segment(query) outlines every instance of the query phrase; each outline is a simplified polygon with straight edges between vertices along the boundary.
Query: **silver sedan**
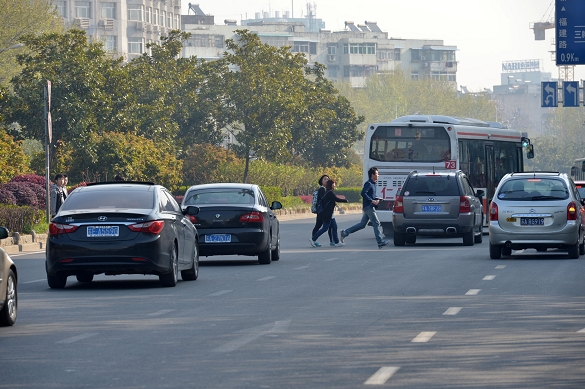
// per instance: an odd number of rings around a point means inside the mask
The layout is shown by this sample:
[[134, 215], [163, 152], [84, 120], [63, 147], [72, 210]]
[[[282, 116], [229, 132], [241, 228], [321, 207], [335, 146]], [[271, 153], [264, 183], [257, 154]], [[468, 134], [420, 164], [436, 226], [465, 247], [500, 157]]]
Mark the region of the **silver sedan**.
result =
[[[14, 263], [4, 249], [0, 248], [0, 326], [11, 326], [15, 323], [17, 315], [17, 270]], [[4, 227], [0, 227], [0, 239], [4, 239], [8, 237], [8, 230]]]

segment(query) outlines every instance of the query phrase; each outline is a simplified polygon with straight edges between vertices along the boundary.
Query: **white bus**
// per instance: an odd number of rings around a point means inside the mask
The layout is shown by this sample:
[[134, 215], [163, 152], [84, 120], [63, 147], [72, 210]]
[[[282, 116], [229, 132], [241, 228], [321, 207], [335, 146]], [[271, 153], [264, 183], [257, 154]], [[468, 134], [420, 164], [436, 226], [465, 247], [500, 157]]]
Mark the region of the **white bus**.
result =
[[570, 172], [571, 178], [575, 181], [585, 181], [585, 158], [580, 158], [575, 160]]
[[377, 213], [385, 231], [391, 231], [392, 213], [395, 197], [410, 172], [415, 170], [420, 171], [461, 170], [466, 173], [475, 189], [485, 190], [484, 209], [485, 213], [499, 181], [506, 173], [523, 171], [523, 152], [522, 141], [529, 143], [528, 139], [516, 130], [504, 128], [501, 124], [473, 119], [433, 115], [411, 115], [401, 117], [387, 123], [369, 124], [365, 139], [364, 162], [364, 180], [368, 180], [367, 173], [371, 167], [378, 167], [377, 196], [383, 199], [378, 206]]

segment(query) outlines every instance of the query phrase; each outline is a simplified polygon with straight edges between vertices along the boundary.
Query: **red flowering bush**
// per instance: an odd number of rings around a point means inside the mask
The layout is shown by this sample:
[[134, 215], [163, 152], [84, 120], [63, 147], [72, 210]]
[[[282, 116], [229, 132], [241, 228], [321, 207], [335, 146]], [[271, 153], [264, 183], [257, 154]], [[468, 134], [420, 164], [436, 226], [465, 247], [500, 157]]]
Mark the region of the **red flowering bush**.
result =
[[13, 195], [11, 191], [4, 189], [0, 186], [0, 204], [3, 205], [7, 205], [5, 204], [12, 205], [16, 205], [17, 200], [15, 196]]
[[297, 197], [300, 197], [303, 202], [307, 204], [312, 204], [312, 195], [301, 195]]
[[86, 186], [87, 186], [87, 183], [85, 182], [81, 182], [76, 185], [72, 187], [69, 187], [68, 189], [68, 193], [70, 193], [74, 190], [79, 187]]
[[26, 182], [11, 182], [1, 185], [0, 189], [3, 189], [12, 193], [16, 199], [16, 205], [23, 206], [29, 206], [39, 208], [38, 196], [34, 189], [30, 188], [34, 185]]
[[46, 178], [43, 176], [32, 174], [26, 174], [24, 175], [20, 175], [15, 177], [10, 180], [10, 182], [26, 182], [36, 184], [41, 186], [46, 189]]

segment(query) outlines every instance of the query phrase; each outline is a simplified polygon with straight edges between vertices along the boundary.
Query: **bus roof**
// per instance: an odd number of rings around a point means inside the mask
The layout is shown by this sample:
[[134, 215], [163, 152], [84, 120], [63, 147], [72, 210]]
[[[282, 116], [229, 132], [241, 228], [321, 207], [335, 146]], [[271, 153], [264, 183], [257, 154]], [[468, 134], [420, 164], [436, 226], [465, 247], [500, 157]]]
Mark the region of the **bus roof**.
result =
[[437, 115], [406, 115], [392, 120], [391, 123], [433, 123], [442, 124], [461, 125], [482, 127], [501, 128], [506, 128], [501, 123], [493, 122], [487, 122], [476, 119], [468, 118], [462, 118], [449, 116]]

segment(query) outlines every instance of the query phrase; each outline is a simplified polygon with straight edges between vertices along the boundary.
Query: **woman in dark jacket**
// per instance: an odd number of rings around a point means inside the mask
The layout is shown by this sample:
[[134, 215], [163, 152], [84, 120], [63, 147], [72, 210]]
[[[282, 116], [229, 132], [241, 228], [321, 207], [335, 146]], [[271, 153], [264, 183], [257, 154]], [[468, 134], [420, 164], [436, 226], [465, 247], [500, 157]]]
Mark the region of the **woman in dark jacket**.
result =
[[[324, 174], [320, 178], [318, 182], [320, 187], [319, 187], [317, 195], [317, 204], [321, 201], [327, 190], [326, 190], [325, 186], [328, 180], [330, 179], [328, 175]], [[316, 223], [312, 231], [312, 235], [315, 235], [318, 230], [320, 229], [323, 224], [323, 221], [320, 213], [316, 213]], [[335, 245], [332, 236], [331, 229], [329, 229], [328, 232], [331, 247]]]
[[318, 247], [322, 246], [317, 241], [318, 237], [331, 228], [331, 233], [335, 246], [343, 246], [344, 244], [339, 242], [337, 230], [337, 224], [333, 215], [336, 203], [339, 202], [343, 202], [347, 203], [349, 201], [344, 198], [337, 197], [334, 192], [336, 187], [336, 183], [333, 179], [329, 179], [326, 184], [326, 192], [321, 201], [321, 209], [320, 216], [323, 222], [322, 226], [310, 239], [310, 244], [314, 247]]

